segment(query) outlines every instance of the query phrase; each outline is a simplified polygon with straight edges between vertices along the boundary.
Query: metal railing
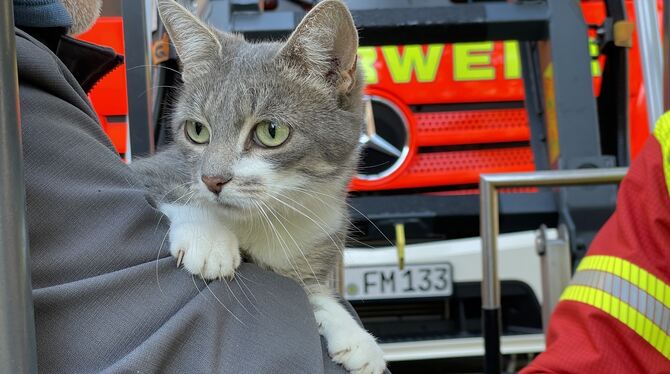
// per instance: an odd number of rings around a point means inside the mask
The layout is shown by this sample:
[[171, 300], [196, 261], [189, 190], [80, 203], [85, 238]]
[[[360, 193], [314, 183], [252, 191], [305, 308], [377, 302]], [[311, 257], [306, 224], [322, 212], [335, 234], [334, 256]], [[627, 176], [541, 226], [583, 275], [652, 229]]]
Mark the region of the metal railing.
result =
[[25, 201], [18, 91], [18, 81], [12, 1], [1, 1], [0, 6], [0, 373], [37, 373], [34, 315], [31, 289], [30, 266], [25, 220]]
[[641, 60], [648, 115], [649, 127], [653, 131], [656, 122], [663, 113], [663, 104], [664, 100], [663, 87], [663, 61], [659, 23], [658, 22], [657, 2], [649, 0], [634, 1], [638, 39], [640, 46]]
[[480, 233], [482, 240], [482, 263], [483, 267], [482, 288], [482, 300], [485, 355], [485, 373], [490, 374], [501, 372], [501, 357], [500, 346], [501, 324], [500, 303], [501, 305], [500, 282], [498, 271], [498, 254], [497, 239], [499, 232], [499, 203], [498, 189], [513, 187], [549, 187], [587, 185], [610, 184], [619, 183], [627, 173], [627, 168], [604, 168], [602, 169], [589, 169], [546, 171], [522, 173], [480, 175]]
[[150, 43], [146, 19], [146, 1], [132, 0], [122, 0], [124, 40], [128, 107], [128, 136], [130, 144], [124, 157], [129, 161], [137, 157], [145, 157], [154, 153], [154, 122], [152, 117], [154, 112], [152, 77], [152, 58], [149, 49]]
[[558, 303], [563, 290], [568, 286], [572, 276], [571, 265], [571, 255], [569, 230], [565, 224], [560, 224], [557, 230], [557, 238], [549, 238], [549, 229], [543, 224], [536, 232], [536, 239], [535, 244], [537, 253], [540, 258], [542, 285], [542, 318], [543, 332], [547, 332], [551, 314]]

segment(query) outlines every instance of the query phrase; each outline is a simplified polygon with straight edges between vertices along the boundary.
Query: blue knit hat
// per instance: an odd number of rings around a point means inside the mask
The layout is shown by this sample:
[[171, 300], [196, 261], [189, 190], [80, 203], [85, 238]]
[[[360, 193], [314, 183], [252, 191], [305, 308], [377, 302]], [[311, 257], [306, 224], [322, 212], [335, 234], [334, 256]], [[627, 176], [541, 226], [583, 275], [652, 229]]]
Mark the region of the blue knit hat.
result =
[[13, 0], [15, 24], [18, 26], [31, 27], [63, 27], [67, 28], [71, 26], [72, 20], [65, 8], [62, 4], [60, 0]]

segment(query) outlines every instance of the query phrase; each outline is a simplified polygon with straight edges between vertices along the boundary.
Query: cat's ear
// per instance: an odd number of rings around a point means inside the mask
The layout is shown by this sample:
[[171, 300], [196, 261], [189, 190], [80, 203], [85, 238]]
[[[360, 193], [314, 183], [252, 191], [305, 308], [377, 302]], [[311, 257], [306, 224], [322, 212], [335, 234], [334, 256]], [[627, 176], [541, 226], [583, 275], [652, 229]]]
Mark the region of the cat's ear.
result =
[[182, 77], [186, 80], [192, 75], [197, 75], [205, 71], [208, 64], [214, 63], [221, 55], [223, 51], [222, 40], [219, 39], [214, 31], [202, 22], [194, 15], [182, 6], [173, 0], [157, 0], [158, 11], [178, 55], [182, 63]]
[[356, 64], [358, 44], [358, 34], [351, 15], [346, 6], [339, 0], [325, 0], [316, 5], [303, 19], [292, 34], [280, 52], [281, 57], [289, 59], [294, 63], [305, 69], [308, 74], [320, 76], [334, 85], [339, 93], [345, 93], [351, 90], [356, 80]]

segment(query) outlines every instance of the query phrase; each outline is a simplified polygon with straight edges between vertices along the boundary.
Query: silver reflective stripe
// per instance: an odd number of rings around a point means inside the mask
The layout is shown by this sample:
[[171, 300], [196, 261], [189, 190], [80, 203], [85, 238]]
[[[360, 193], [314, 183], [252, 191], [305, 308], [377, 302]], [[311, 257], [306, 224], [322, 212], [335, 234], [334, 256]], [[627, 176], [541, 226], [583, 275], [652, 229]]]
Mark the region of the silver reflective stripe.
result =
[[601, 290], [624, 302], [646, 317], [655, 324], [668, 335], [670, 335], [670, 309], [666, 307], [663, 303], [642, 289], [628, 281], [614, 274], [602, 271], [594, 270], [579, 270], [574, 276], [571, 284], [585, 286]]

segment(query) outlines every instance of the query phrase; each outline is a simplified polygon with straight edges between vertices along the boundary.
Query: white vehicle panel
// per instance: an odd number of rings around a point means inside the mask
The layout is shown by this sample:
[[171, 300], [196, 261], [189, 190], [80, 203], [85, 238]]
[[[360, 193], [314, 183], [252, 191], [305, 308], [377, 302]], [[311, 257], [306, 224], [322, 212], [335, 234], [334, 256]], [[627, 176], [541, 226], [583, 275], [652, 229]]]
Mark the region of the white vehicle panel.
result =
[[[416, 341], [393, 343], [386, 343], [380, 345], [384, 352], [384, 356], [387, 361], [403, 361], [444, 358], [471, 357], [484, 356], [484, 345], [483, 338], [479, 337], [466, 338]], [[544, 351], [545, 347], [545, 339], [543, 334], [528, 334], [522, 335], [505, 336], [501, 337], [501, 353], [506, 354], [537, 353]]]
[[[406, 265], [433, 264], [450, 263], [453, 269], [453, 279], [455, 283], [464, 282], [480, 282], [482, 276], [481, 243], [480, 237], [406, 245], [405, 252]], [[533, 231], [525, 231], [516, 233], [502, 234], [498, 237], [499, 259], [499, 276], [501, 280], [513, 280], [520, 281], [530, 286], [540, 303], [542, 302], [540, 260], [534, 249], [535, 235]], [[397, 252], [395, 246], [373, 248], [346, 248], [344, 255], [344, 268], [345, 274], [351, 268], [397, 265]]]

